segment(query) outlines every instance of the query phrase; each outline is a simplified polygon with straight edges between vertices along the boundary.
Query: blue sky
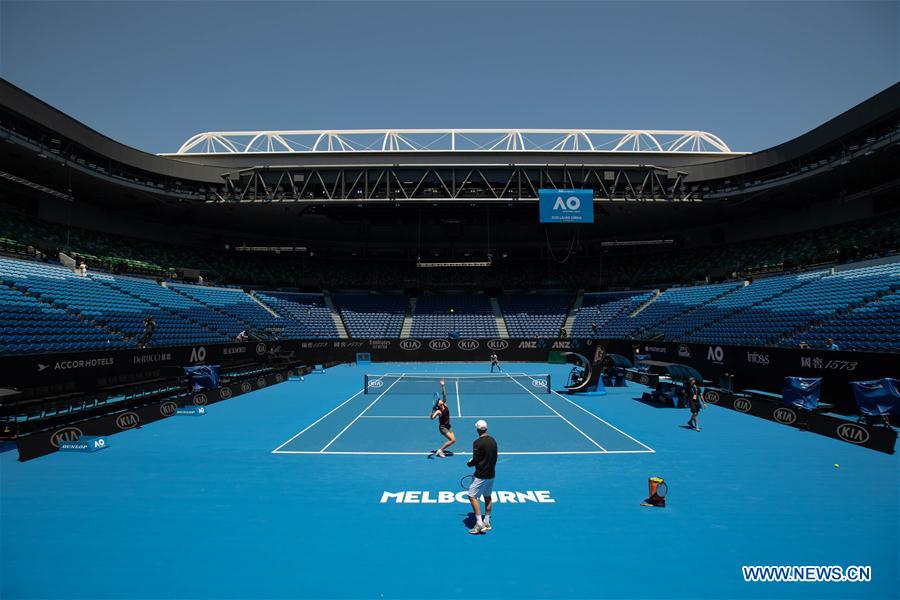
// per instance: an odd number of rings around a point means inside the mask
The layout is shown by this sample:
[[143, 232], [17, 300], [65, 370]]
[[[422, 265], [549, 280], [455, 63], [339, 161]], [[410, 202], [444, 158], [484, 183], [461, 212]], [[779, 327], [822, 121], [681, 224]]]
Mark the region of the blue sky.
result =
[[26, 2], [2, 0], [0, 4], [0, 71], [3, 77], [108, 136], [150, 152], [173, 152], [189, 135], [206, 130], [355, 128], [488, 127], [699, 129], [717, 133], [735, 150], [756, 151], [801, 134], [900, 80], [900, 2], [524, 2], [328, 2]]

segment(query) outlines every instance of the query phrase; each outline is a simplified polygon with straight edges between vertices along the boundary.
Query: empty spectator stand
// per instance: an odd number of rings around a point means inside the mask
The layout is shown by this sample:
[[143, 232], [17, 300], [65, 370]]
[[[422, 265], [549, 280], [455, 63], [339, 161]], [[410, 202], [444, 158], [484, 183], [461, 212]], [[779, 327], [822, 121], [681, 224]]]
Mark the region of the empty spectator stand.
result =
[[276, 312], [282, 317], [284, 329], [281, 337], [302, 339], [307, 338], [338, 338], [339, 335], [333, 319], [331, 311], [326, 304], [322, 294], [316, 294], [281, 292], [255, 292], [255, 296]]
[[566, 316], [574, 298], [572, 294], [505, 294], [498, 297], [504, 320], [510, 337], [557, 337], [564, 324]]
[[403, 294], [369, 294], [343, 293], [332, 296], [347, 328], [350, 337], [375, 337], [396, 338], [400, 337], [403, 321], [409, 305], [409, 299]]
[[[92, 279], [121, 292], [142, 300], [150, 306], [147, 313], [152, 315], [157, 325], [150, 344], [155, 346], [170, 345], [188, 345], [196, 343], [220, 343], [232, 340], [226, 333], [218, 328], [225, 322], [220, 313], [205, 305], [158, 283], [154, 280], [122, 276], [114, 276], [103, 274], [90, 274]], [[133, 329], [141, 336], [143, 324], [135, 322]]]
[[[604, 292], [584, 294], [582, 306], [575, 317], [573, 329], [569, 334], [573, 337], [603, 337], [606, 331], [606, 325], [615, 320], [627, 317], [655, 295], [657, 291], [623, 291], [621, 292]], [[593, 331], [592, 324], [597, 324], [597, 332]]]
[[739, 288], [743, 283], [732, 283], [670, 288], [664, 291], [633, 316], [619, 318], [612, 321], [606, 326], [604, 334], [613, 337], [655, 337], [660, 334], [654, 329], [664, 322], [722, 296]]
[[795, 291], [825, 276], [826, 270], [805, 273], [760, 278], [739, 289], [700, 308], [688, 319], [676, 320], [665, 325], [666, 338], [672, 340], [709, 343], [724, 343], [748, 345], [764, 345], [771, 338], [784, 330], [777, 320], [770, 319], [763, 306], [777, 298]]
[[169, 288], [212, 309], [222, 317], [216, 319], [216, 327], [219, 331], [223, 331], [230, 339], [234, 339], [243, 330], [267, 331], [280, 336], [283, 332], [285, 323], [281, 319], [277, 318], [241, 289], [212, 287], [181, 284], [168, 284]]
[[426, 294], [418, 297], [412, 321], [411, 337], [424, 338], [444, 338], [453, 333], [458, 333], [461, 337], [472, 338], [480, 338], [495, 337], [499, 335], [493, 310], [489, 297], [481, 294]]

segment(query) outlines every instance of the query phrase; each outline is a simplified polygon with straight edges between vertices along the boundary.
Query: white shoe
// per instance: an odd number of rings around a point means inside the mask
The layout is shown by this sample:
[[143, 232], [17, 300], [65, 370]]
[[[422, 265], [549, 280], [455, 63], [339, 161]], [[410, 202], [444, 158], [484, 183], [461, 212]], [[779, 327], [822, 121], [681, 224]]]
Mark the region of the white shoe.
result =
[[493, 529], [489, 520], [485, 520], [484, 523], [484, 531], [489, 531]]
[[483, 533], [485, 530], [485, 526], [476, 523], [474, 527], [468, 531], [470, 532], [468, 533], [475, 535]]
[[446, 457], [446, 454], [442, 451], [444, 450], [437, 450], [435, 454], [440, 457], [442, 458]]

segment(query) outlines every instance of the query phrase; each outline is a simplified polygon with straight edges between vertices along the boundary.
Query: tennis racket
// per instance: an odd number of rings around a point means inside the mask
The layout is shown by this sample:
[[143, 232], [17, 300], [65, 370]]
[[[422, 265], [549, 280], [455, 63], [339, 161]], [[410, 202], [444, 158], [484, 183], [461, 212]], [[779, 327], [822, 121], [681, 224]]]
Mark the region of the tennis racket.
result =
[[468, 490], [472, 483], [474, 479], [474, 475], [470, 474], [461, 478], [459, 482], [462, 489], [464, 490]]
[[433, 400], [432, 407], [429, 413], [429, 417], [434, 414], [435, 410], [437, 410], [438, 404], [440, 397], [439, 395], [436, 391], [433, 395]]

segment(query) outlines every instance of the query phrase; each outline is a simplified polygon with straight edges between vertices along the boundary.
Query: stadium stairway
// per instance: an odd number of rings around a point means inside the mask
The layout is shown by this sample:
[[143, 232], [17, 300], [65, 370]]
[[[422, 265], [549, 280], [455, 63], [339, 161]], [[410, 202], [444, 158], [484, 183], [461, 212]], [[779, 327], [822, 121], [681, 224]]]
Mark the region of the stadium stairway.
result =
[[337, 330], [339, 338], [344, 339], [349, 338], [346, 325], [343, 320], [341, 313], [337, 309], [329, 292], [325, 291], [323, 294], [324, 303], [331, 313], [331, 316]]
[[584, 297], [584, 289], [579, 289], [576, 294], [575, 298], [567, 314], [563, 327], [569, 334], [571, 336], [574, 331], [576, 317], [583, 305]]
[[255, 291], [252, 290], [247, 294], [264, 309], [270, 313], [274, 318], [280, 319], [283, 317], [276, 312], [273, 308], [267, 305], [262, 299], [257, 296]]
[[412, 333], [413, 318], [415, 311], [417, 300], [416, 296], [409, 299], [409, 305], [406, 314], [405, 314], [400, 336], [402, 338], [409, 338]]
[[501, 338], [509, 338], [508, 330], [504, 316], [498, 300], [497, 298], [492, 296], [490, 300], [494, 313], [495, 320], [500, 339]]

